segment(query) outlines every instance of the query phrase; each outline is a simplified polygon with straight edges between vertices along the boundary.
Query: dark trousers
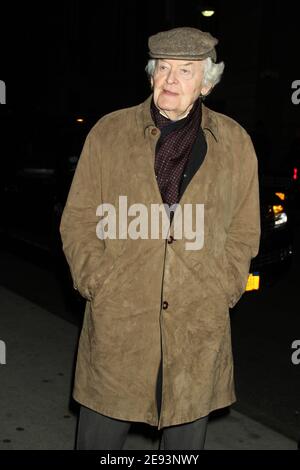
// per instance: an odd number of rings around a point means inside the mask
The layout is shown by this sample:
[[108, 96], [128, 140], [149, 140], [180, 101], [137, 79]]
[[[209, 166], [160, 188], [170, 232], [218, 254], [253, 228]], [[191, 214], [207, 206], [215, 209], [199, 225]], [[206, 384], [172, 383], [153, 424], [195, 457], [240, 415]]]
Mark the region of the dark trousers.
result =
[[[108, 417], [94, 411], [81, 405], [78, 427], [76, 449], [79, 450], [122, 450], [132, 423], [128, 421], [124, 421]], [[204, 446], [208, 416], [189, 423], [167, 427], [162, 429], [162, 436], [159, 449], [168, 450], [202, 450]]]

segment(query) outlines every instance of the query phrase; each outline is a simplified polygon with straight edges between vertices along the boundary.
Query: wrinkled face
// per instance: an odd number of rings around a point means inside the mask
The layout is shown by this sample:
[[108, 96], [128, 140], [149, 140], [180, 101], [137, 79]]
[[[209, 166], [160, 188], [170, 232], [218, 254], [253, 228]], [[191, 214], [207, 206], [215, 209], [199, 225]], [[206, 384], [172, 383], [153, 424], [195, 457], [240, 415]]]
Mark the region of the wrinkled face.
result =
[[205, 96], [211, 87], [203, 85], [204, 61], [199, 61], [164, 59], [158, 59], [154, 74], [151, 80], [153, 91], [154, 103], [161, 111], [173, 121], [185, 116], [192, 107], [194, 103], [201, 93]]

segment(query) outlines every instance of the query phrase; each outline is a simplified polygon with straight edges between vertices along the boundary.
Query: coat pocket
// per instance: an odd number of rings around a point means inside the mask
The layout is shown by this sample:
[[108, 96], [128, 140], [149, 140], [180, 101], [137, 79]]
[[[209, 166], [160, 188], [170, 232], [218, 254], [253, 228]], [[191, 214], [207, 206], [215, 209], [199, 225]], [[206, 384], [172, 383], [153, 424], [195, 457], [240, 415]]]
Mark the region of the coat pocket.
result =
[[97, 295], [101, 292], [104, 285], [107, 281], [110, 275], [114, 268], [115, 264], [115, 260], [111, 255], [106, 254], [103, 258], [100, 265], [98, 270], [92, 274], [89, 280], [88, 285], [88, 289], [90, 293], [90, 300], [94, 300]]
[[225, 294], [230, 308], [233, 308], [236, 304], [245, 291], [242, 281], [239, 276], [234, 274], [234, 267], [230, 266], [230, 264], [227, 259], [225, 251], [219, 258], [213, 258], [216, 265], [215, 273], [216, 279], [220, 287]]
[[218, 257], [212, 257], [211, 264], [209, 264], [211, 268], [212, 275], [219, 291], [225, 298], [229, 307], [231, 292], [229, 269], [227, 261], [225, 256], [221, 255]]

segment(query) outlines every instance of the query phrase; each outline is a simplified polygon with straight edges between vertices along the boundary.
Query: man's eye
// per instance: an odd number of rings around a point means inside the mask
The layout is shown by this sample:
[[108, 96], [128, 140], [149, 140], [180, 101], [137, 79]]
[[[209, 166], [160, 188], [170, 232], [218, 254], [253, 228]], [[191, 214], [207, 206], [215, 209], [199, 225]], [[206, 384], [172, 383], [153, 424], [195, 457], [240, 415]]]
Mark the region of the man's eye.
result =
[[159, 69], [163, 71], [166, 70], [167, 67], [162, 65], [160, 65]]
[[185, 74], [189, 73], [191, 71], [187, 69], [181, 69], [181, 71]]

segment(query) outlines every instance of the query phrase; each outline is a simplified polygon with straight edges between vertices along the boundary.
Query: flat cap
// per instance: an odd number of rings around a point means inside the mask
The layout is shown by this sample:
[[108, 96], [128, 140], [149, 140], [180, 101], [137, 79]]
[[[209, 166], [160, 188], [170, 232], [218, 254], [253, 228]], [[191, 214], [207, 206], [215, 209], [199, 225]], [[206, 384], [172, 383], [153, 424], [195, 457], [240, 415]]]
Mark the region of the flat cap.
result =
[[216, 59], [215, 45], [219, 42], [211, 34], [192, 27], [179, 27], [166, 31], [160, 32], [149, 37], [148, 41], [149, 51], [150, 58], [186, 59], [191, 60], [202, 60], [210, 56], [215, 63]]

